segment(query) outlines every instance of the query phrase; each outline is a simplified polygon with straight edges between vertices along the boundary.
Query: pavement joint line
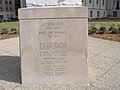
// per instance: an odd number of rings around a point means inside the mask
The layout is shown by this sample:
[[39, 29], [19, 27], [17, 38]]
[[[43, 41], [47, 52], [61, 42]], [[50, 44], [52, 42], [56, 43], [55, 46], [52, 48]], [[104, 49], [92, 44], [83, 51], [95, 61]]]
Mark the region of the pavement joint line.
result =
[[[106, 58], [111, 59], [119, 60], [118, 63], [120, 60], [120, 59], [113, 58], [101, 55], [97, 54], [96, 55], [102, 56]], [[106, 69], [102, 68], [92, 65], [91, 66], [97, 67], [95, 68], [101, 69], [107, 71]], [[89, 60], [93, 59], [92, 58], [92, 57], [88, 59]], [[98, 56], [93, 56], [96, 57]], [[113, 66], [114, 66], [114, 65], [113, 64]], [[108, 68], [108, 70], [109, 70], [109, 69]]]
[[16, 55], [5, 50], [1, 49], [0, 50], [1, 50], [9, 54], [16, 56]]
[[[20, 49], [16, 48], [10, 51], [16, 51]], [[4, 51], [8, 51], [7, 50], [1, 49], [0, 50]], [[9, 49], [8, 48], [8, 50], [9, 50]]]
[[[119, 61], [109, 69], [102, 75], [98, 78], [97, 77], [96, 81], [100, 79], [101, 78], [106, 74], [118, 64], [120, 63], [120, 61]], [[92, 85], [95, 81], [91, 83]]]
[[[17, 55], [7, 51], [3, 50], [5, 52], [8, 54], [15, 56], [17, 56]], [[0, 53], [0, 54], [4, 54], [5, 53]]]
[[100, 90], [103, 90], [91, 84], [89, 85]]
[[116, 86], [120, 85], [120, 81], [119, 83], [113, 86], [113, 88], [118, 87]]

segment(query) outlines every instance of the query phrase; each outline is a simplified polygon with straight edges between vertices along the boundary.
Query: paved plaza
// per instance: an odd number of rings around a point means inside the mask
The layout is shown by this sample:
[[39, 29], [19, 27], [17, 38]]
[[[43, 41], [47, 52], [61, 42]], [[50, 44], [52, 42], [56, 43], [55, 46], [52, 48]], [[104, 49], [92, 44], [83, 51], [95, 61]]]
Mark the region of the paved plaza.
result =
[[62, 87], [55, 85], [51, 86], [41, 85], [36, 86], [22, 85], [21, 82], [21, 75], [20, 62], [19, 43], [19, 39], [18, 37], [16, 38], [8, 39], [4, 40], [0, 40], [0, 90], [120, 90], [120, 43], [118, 42], [110, 41], [106, 40], [98, 39], [92, 37], [88, 37], [88, 74], [89, 86], [87, 87], [83, 86], [85, 87], [66, 86], [60, 86]]

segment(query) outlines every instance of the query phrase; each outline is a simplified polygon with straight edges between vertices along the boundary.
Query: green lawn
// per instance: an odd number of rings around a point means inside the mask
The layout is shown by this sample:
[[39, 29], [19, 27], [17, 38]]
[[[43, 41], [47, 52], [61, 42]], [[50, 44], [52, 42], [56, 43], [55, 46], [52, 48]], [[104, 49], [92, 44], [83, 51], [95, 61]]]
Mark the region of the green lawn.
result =
[[103, 28], [103, 26], [107, 28], [108, 30], [111, 26], [120, 27], [120, 21], [90, 21], [89, 24], [89, 29], [91, 25], [92, 26], [97, 26], [95, 27], [100, 28], [102, 26]]
[[9, 30], [13, 28], [19, 29], [18, 28], [18, 22], [2, 22], [4, 23], [0, 23], [0, 30], [5, 29]]
[[[100, 28], [101, 26], [105, 26], [108, 30], [111, 26], [115, 25], [113, 26], [120, 26], [120, 21], [90, 21], [89, 23], [89, 27], [92, 26], [97, 26], [95, 27]], [[3, 29], [7, 28], [9, 31], [11, 28], [15, 28], [18, 29], [18, 22], [2, 22], [4, 23], [0, 23], [0, 30]]]

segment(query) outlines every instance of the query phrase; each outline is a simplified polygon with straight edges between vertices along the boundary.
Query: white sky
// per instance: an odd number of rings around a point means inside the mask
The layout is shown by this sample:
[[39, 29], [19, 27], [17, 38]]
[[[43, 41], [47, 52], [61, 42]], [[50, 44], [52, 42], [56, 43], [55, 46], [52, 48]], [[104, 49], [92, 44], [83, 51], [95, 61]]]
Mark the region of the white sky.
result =
[[[27, 4], [28, 3], [41, 4], [57, 4], [57, 1], [59, 0], [26, 0]], [[81, 0], [65, 0], [64, 3], [67, 4], [81, 4]]]

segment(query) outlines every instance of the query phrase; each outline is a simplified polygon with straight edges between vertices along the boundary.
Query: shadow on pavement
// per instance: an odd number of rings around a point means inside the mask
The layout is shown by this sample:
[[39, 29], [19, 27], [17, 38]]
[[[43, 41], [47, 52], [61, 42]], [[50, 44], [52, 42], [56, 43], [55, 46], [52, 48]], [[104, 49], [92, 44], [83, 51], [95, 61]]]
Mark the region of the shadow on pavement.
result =
[[20, 63], [20, 57], [10, 56], [0, 56], [0, 80], [3, 80], [11, 82], [20, 83], [21, 83], [21, 70], [20, 65], [21, 61]]

